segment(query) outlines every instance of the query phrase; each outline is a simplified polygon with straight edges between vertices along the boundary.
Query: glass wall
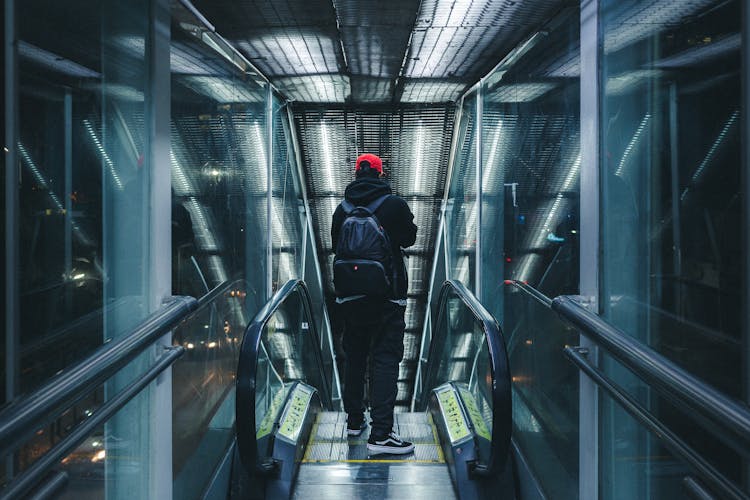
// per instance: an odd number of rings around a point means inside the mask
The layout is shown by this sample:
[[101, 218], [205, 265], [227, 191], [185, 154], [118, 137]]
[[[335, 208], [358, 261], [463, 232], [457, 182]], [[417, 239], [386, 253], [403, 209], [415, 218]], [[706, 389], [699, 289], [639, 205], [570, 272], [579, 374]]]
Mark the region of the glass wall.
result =
[[[149, 16], [148, 2], [60, 3], [41, 1], [15, 2], [16, 47], [12, 52], [6, 45], [4, 51], [16, 58], [11, 74], [6, 75], [6, 85], [16, 80], [13, 106], [6, 102], [6, 122], [13, 125], [15, 165], [6, 165], [18, 173], [18, 190], [6, 202], [5, 221], [18, 229], [18, 240], [5, 242], [15, 246], [19, 260], [5, 268], [5, 285], [18, 291], [11, 301], [17, 306], [8, 310], [14, 329], [5, 329], [5, 345], [9, 347], [3, 366], [8, 401], [30, 392], [61, 370], [82, 359], [107, 340], [124, 333], [148, 314], [153, 292], [149, 258], [151, 219], [149, 212], [153, 171], [152, 149], [148, 140], [151, 107], [146, 90], [149, 80], [149, 60], [144, 51], [157, 43], [149, 34], [157, 21]], [[59, 422], [44, 428], [16, 454], [14, 463], [2, 472], [13, 474], [26, 468], [102, 402], [107, 391], [101, 387], [71, 409]], [[139, 417], [140, 432], [123, 449], [130, 455], [144, 459], [131, 472], [147, 479], [150, 463], [142, 449], [149, 437], [149, 426]], [[128, 375], [138, 374], [142, 366], [136, 363], [128, 369]], [[139, 49], [131, 51], [126, 41], [133, 41]]]
[[[444, 220], [448, 277], [462, 282], [479, 296], [482, 302], [502, 324], [509, 355], [513, 382], [514, 440], [533, 470], [537, 472], [541, 488], [551, 498], [576, 498], [578, 494], [579, 397], [577, 369], [563, 355], [564, 346], [578, 343], [578, 333], [562, 324], [551, 311], [515, 289], [504, 286], [504, 280], [521, 280], [552, 296], [579, 293], [579, 182], [581, 162], [580, 135], [580, 9], [575, 6], [564, 9], [510, 53], [479, 85], [464, 96], [454, 134], [453, 162]], [[432, 313], [421, 352], [429, 351]], [[427, 368], [420, 365], [420, 382]], [[432, 282], [433, 290], [440, 284]]]
[[[742, 183], [742, 138], [741, 65], [742, 11], [740, 0], [722, 1], [669, 2], [601, 0], [600, 4], [601, 48], [600, 174], [601, 184], [601, 273], [600, 300], [602, 313], [611, 322], [733, 398], [743, 399], [747, 384], [747, 358], [746, 303], [747, 275], [742, 266], [749, 229], [742, 215], [747, 194]], [[677, 496], [685, 469], [662, 457], [663, 449], [610, 401], [601, 405], [602, 447], [601, 490], [603, 498], [665, 497]], [[632, 376], [605, 359], [605, 369], [730, 478], [741, 482], [744, 464], [735, 453], [705, 439], [695, 423], [652, 394]]]
[[[240, 55], [187, 10], [163, 0], [54, 3], [46, 0], [6, 1], [4, 13], [15, 11], [17, 44], [5, 43], [3, 52], [16, 61], [3, 81], [15, 100], [4, 104], [4, 123], [12, 123], [13, 148], [6, 150], [6, 179], [18, 172], [18, 190], [4, 203], [3, 222], [18, 230], [19, 238], [6, 241], [7, 248], [17, 248], [18, 261], [5, 267], [3, 290], [16, 288], [5, 325], [18, 325], [4, 332], [2, 374], [7, 403], [28, 394], [114, 337], [126, 335], [170, 294], [204, 297], [200, 311], [174, 332], [172, 342], [187, 350], [169, 372], [113, 416], [63, 463], [75, 468], [72, 494], [93, 497], [163, 497], [154, 493], [173, 491], [175, 498], [200, 497], [227, 451], [234, 432], [234, 381], [238, 350], [246, 327], [277, 285], [305, 274], [305, 248], [313, 248], [294, 148], [294, 135], [286, 104]], [[152, 365], [162, 349], [154, 346], [31, 438], [0, 468], [0, 485], [23, 472]], [[325, 307], [321, 300], [315, 310], [316, 320], [324, 325]], [[326, 351], [329, 366], [333, 361], [329, 334]]]
[[563, 324], [551, 310], [516, 288], [503, 285], [505, 279], [523, 281], [552, 297], [578, 293], [580, 136], [579, 8], [569, 8], [562, 11], [514, 51], [483, 81], [481, 201], [481, 282], [483, 303], [502, 323], [509, 355], [513, 386], [513, 435], [517, 445], [538, 477], [542, 489], [549, 498], [578, 498], [578, 470], [579, 408], [578, 371], [563, 355], [564, 346], [578, 343], [578, 333]]
[[[268, 297], [266, 268], [268, 168], [267, 84], [228, 61], [190, 27], [191, 18], [183, 17], [179, 27], [173, 25], [171, 45], [171, 150], [172, 208], [172, 287], [175, 294], [199, 297], [214, 289], [211, 300], [173, 334], [173, 344], [183, 346], [187, 352], [173, 367], [172, 392], [173, 498], [199, 498], [209, 485], [215, 467], [224, 457], [234, 435], [234, 382], [239, 349], [246, 326]], [[252, 272], [246, 272], [253, 258]]]

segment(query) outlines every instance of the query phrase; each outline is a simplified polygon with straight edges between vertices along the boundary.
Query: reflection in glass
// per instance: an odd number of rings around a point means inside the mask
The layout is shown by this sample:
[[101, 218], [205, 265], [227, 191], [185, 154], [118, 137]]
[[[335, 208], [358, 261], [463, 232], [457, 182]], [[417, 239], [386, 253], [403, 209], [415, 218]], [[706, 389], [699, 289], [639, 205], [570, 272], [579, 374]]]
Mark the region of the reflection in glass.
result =
[[[601, 112], [602, 256], [601, 309], [609, 321], [734, 398], [743, 398], [744, 351], [742, 294], [747, 285], [741, 264], [747, 230], [742, 218], [741, 149], [741, 65], [742, 1], [671, 2], [666, 9], [663, 2], [601, 1], [603, 43]], [[602, 424], [613, 430], [602, 443], [603, 497], [610, 498], [677, 495], [686, 466], [663, 458], [658, 442], [635, 425], [617, 406], [602, 405]], [[734, 481], [742, 477], [742, 460], [706, 439], [694, 422], [655, 395], [613, 361], [605, 361], [604, 368], [619, 384], [640, 397], [648, 408]], [[646, 457], [635, 463], [628, 457]]]
[[476, 242], [478, 215], [476, 180], [477, 102], [477, 95], [475, 91], [463, 99], [457, 127], [458, 139], [452, 166], [453, 170], [445, 215], [446, 221], [445, 227], [448, 244], [448, 277], [460, 281], [470, 290], [475, 290], [476, 264]]
[[322, 401], [330, 401], [330, 383], [333, 373], [323, 366], [318, 337], [312, 333], [314, 328], [313, 318], [304, 303], [305, 293], [299, 288], [295, 288], [268, 320], [261, 330], [255, 376], [255, 428], [258, 450], [258, 459], [262, 462], [269, 452], [266, 436], [270, 435], [273, 423], [278, 417], [286, 394], [295, 381], [299, 381], [316, 388]]
[[[429, 356], [428, 370], [422, 383], [422, 405], [426, 404], [427, 399], [433, 389], [447, 382], [454, 382], [461, 390], [469, 394], [484, 422], [487, 432], [477, 434], [492, 435], [493, 405], [492, 367], [483, 324], [466, 305], [454, 289], [450, 288], [444, 297], [443, 314], [435, 319], [435, 324]], [[488, 464], [490, 457], [490, 439], [480, 441], [478, 451], [480, 463]]]

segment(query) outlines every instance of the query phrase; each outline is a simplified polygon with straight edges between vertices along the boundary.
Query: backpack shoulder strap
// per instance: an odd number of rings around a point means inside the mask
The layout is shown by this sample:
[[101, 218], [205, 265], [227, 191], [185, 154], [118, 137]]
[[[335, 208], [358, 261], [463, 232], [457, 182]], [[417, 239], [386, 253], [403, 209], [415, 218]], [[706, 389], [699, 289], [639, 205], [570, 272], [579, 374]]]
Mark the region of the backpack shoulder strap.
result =
[[348, 215], [356, 208], [352, 203], [345, 199], [340, 204], [342, 208], [346, 215]]
[[390, 194], [386, 194], [376, 199], [366, 206], [366, 207], [370, 212], [370, 213], [374, 214], [377, 209], [381, 206], [383, 202], [391, 196]]

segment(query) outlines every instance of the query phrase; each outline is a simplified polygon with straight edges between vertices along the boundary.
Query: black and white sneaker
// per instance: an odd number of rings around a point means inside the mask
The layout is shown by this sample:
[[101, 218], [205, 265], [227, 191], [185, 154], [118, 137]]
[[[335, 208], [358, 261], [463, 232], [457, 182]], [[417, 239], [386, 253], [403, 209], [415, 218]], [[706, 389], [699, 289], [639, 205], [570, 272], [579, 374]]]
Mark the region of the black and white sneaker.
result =
[[413, 452], [414, 448], [414, 444], [410, 442], [401, 439], [395, 432], [391, 432], [389, 435], [382, 439], [376, 439], [371, 436], [367, 444], [368, 451], [374, 454], [407, 454]]
[[347, 423], [347, 436], [352, 437], [360, 436], [367, 427], [367, 421], [363, 421], [358, 425]]

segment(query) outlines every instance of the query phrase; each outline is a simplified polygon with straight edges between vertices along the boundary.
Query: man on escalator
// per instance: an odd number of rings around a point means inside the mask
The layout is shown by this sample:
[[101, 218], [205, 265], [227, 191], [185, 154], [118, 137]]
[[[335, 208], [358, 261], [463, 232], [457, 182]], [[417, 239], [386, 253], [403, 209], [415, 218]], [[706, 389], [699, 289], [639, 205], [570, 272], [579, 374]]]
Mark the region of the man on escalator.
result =
[[415, 445], [402, 439], [393, 431], [394, 413], [399, 365], [403, 357], [404, 319], [408, 282], [402, 249], [415, 244], [417, 227], [413, 222], [414, 217], [407, 203], [401, 198], [392, 194], [390, 185], [384, 177], [382, 162], [378, 155], [364, 154], [357, 158], [355, 170], [356, 179], [346, 187], [345, 198], [333, 214], [331, 234], [336, 256], [334, 262], [334, 282], [338, 304], [345, 323], [343, 346], [346, 358], [344, 405], [347, 416], [347, 432], [349, 436], [359, 436], [366, 427], [363, 401], [365, 375], [368, 353], [371, 357], [371, 431], [367, 446], [371, 453], [407, 454], [413, 451]]

